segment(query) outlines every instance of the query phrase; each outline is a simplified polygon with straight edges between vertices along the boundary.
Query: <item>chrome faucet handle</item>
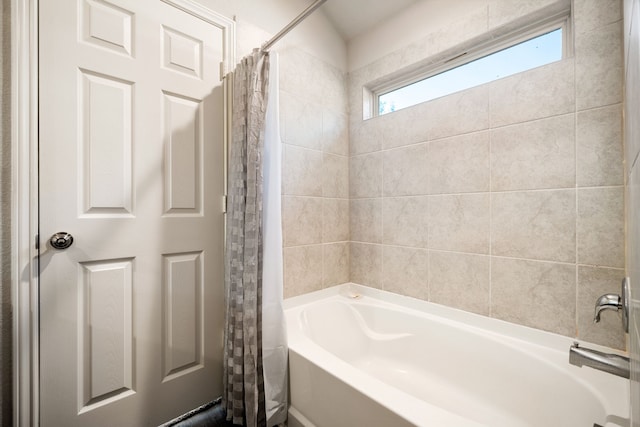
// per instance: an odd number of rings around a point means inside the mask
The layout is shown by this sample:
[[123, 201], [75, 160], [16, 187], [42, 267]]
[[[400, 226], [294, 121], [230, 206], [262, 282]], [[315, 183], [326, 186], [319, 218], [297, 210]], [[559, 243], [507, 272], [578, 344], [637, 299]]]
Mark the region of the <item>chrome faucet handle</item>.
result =
[[609, 310], [609, 309], [618, 311], [622, 310], [622, 323], [624, 332], [628, 334], [629, 328], [629, 315], [630, 293], [630, 288], [629, 277], [625, 277], [622, 281], [621, 286], [621, 291], [620, 295], [612, 294], [606, 294], [599, 297], [595, 305], [594, 323], [598, 323], [600, 320], [600, 315], [603, 310]]
[[614, 294], [606, 294], [599, 297], [595, 305], [594, 323], [598, 323], [600, 320], [600, 315], [603, 310], [613, 310], [618, 311], [623, 308], [622, 299], [620, 295]]

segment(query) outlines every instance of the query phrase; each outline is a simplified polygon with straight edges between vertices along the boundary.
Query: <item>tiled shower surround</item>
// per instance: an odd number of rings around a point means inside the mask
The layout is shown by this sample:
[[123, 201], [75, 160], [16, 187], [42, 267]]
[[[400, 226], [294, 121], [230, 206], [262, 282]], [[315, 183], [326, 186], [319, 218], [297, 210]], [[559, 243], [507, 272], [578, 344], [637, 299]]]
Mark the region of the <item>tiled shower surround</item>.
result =
[[515, 11], [512, 1], [500, 0], [460, 17], [460, 21], [347, 75], [349, 120], [347, 127], [340, 72], [295, 49], [284, 53], [281, 94], [284, 158], [285, 295], [292, 296], [349, 280], [354, 282], [617, 348], [626, 347], [619, 316], [607, 311], [599, 324], [593, 325], [593, 305], [600, 294], [618, 291], [624, 272], [624, 181], [622, 143], [622, 6], [620, 1], [575, 0], [573, 6], [573, 54], [558, 62], [379, 117], [363, 120], [363, 85], [419, 63], [491, 31], [503, 31], [523, 17], [567, 3], [563, 1], [523, 1]]
[[349, 278], [349, 152], [346, 83], [346, 74], [297, 48], [290, 48], [280, 53], [280, 117], [283, 146], [283, 232], [285, 275], [285, 296], [292, 296], [347, 282]]

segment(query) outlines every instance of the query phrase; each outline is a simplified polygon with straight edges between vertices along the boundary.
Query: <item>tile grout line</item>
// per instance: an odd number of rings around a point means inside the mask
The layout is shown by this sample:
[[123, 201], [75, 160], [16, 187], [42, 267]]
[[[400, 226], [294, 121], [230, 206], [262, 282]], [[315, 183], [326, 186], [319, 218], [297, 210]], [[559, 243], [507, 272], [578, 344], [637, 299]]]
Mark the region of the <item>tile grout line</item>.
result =
[[[428, 249], [431, 236], [430, 237], [431, 219], [431, 204], [428, 196], [426, 200], [427, 213], [426, 211], [427, 223], [426, 249], [427, 253], [427, 273], [425, 281], [426, 281], [427, 299], [428, 301], [432, 301], [431, 288], [431, 253]], [[430, 160], [430, 157], [432, 149], [431, 141], [426, 146], [426, 163], [425, 167], [427, 168], [426, 183], [427, 190], [430, 192], [432, 184], [431, 179], [432, 175], [429, 170]]]
[[[381, 150], [381, 174], [380, 193], [380, 229], [381, 233], [380, 240], [380, 245], [381, 257], [379, 277], [380, 289], [385, 290], [386, 287], [384, 281], [385, 262], [384, 237], [384, 199], [385, 195], [384, 186], [385, 181], [384, 172], [385, 156]], [[382, 148], [384, 144], [383, 135], [378, 135], [381, 138], [380, 145]]]
[[492, 160], [492, 139], [493, 132], [491, 120], [491, 110], [492, 104], [491, 93], [489, 93], [488, 107], [489, 113], [489, 167], [489, 317], [493, 317], [493, 295], [492, 290], [493, 286], [493, 247], [492, 243], [493, 231], [493, 205]]
[[[607, 270], [623, 271], [625, 267], [619, 267], [595, 264], [581, 263], [576, 264], [575, 262], [562, 261], [543, 259], [526, 258], [500, 255], [491, 255], [487, 253], [482, 253], [466, 252], [451, 250], [413, 246], [409, 246], [396, 244], [385, 244], [377, 242], [357, 241], [352, 241], [352, 243], [364, 245], [379, 246], [387, 246], [393, 248], [410, 249], [418, 251], [427, 251], [437, 253], [453, 254], [467, 256], [509, 260], [529, 262], [534, 263], [553, 264], [565, 266], [576, 266]], [[314, 244], [305, 245], [292, 246], [290, 247], [310, 246], [314, 246]], [[339, 243], [346, 243], [344, 242], [332, 242], [328, 244]]]
[[[437, 197], [448, 197], [461, 196], [480, 195], [492, 193], [495, 194], [508, 194], [531, 193], [556, 192], [565, 191], [592, 190], [611, 189], [624, 187], [624, 184], [600, 185], [577, 187], [575, 184], [569, 187], [553, 188], [523, 189], [507, 190], [478, 191], [429, 194], [428, 193], [391, 196], [383, 196], [389, 199], [413, 198], [426, 197], [434, 198]], [[382, 197], [357, 197], [348, 199], [356, 201], [378, 199]], [[320, 197], [318, 196], [301, 196], [292, 194], [286, 196], [309, 197]], [[640, 152], [638, 157], [640, 160]]]
[[[578, 251], [579, 209], [579, 185], [578, 180], [579, 172], [578, 170], [579, 166], [578, 157], [579, 159], [578, 128], [578, 120], [577, 79], [576, 80], [577, 67], [575, 59], [573, 63], [574, 73], [574, 147], [574, 175], [575, 197], [575, 217], [574, 221], [575, 225], [575, 238], [574, 242], [575, 246], [575, 264], [574, 277], [575, 281], [574, 314], [573, 322], [574, 324], [574, 336], [578, 339], [579, 331], [578, 321], [579, 303], [579, 281], [578, 262], [579, 258]], [[575, 29], [573, 29], [572, 36], [574, 39], [573, 43], [575, 47]]]

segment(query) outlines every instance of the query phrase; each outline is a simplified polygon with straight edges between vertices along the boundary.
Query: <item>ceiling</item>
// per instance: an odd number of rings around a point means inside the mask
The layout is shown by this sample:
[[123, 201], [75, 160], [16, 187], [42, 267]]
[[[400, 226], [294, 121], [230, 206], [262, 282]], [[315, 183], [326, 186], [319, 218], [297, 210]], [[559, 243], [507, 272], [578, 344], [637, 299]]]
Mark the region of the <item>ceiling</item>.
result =
[[383, 20], [396, 14], [410, 5], [415, 3], [420, 0], [328, 0], [321, 8], [329, 18], [346, 41], [347, 41], [364, 32]]

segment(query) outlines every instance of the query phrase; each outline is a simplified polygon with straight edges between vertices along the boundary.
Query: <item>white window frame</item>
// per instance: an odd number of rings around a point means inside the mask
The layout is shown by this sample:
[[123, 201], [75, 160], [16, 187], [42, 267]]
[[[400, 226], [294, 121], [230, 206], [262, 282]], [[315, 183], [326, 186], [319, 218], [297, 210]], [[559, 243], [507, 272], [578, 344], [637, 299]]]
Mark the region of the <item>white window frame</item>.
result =
[[427, 60], [428, 65], [396, 73], [371, 83], [363, 87], [363, 119], [365, 120], [379, 116], [379, 103], [380, 97], [394, 91], [474, 61], [556, 30], [562, 29], [562, 60], [573, 56], [573, 40], [570, 9], [566, 9], [545, 18], [520, 27], [516, 30], [506, 31], [502, 33], [489, 32], [478, 42], [458, 49], [454, 48], [447, 51], [448, 55], [437, 55], [443, 57], [431, 61]]

